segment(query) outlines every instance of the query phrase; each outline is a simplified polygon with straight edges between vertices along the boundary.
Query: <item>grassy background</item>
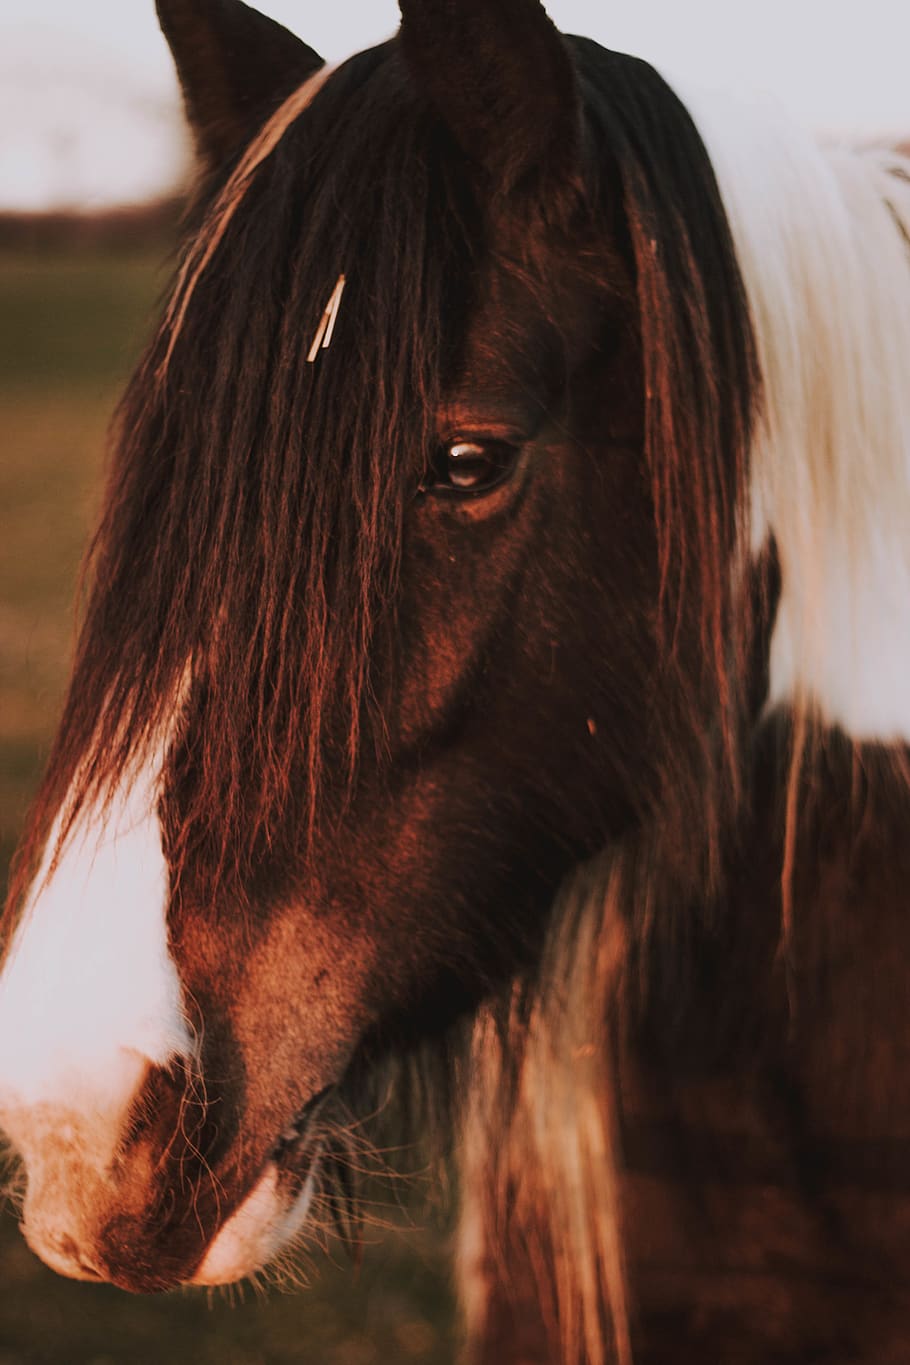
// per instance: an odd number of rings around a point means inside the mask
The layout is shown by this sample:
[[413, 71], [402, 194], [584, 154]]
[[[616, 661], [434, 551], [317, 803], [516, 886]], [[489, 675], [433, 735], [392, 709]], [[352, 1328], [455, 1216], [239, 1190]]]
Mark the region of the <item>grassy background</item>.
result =
[[[2, 878], [51, 737], [67, 676], [72, 640], [72, 599], [81, 552], [98, 502], [106, 429], [112, 407], [148, 330], [156, 301], [167, 280], [159, 268], [167, 243], [135, 248], [68, 242], [63, 239], [42, 248], [0, 246], [0, 874]], [[216, 1365], [268, 1365], [291, 1362], [313, 1365], [448, 1365], [452, 1360], [452, 1309], [444, 1267], [445, 1233], [428, 1227], [406, 1228], [404, 1215], [389, 1215], [395, 1227], [384, 1235], [372, 1234], [358, 1273], [337, 1257], [313, 1256], [313, 1282], [303, 1293], [231, 1296], [185, 1291], [155, 1298], [136, 1299], [107, 1287], [69, 1283], [48, 1272], [25, 1247], [10, 1212], [0, 1217], [0, 1365]]]

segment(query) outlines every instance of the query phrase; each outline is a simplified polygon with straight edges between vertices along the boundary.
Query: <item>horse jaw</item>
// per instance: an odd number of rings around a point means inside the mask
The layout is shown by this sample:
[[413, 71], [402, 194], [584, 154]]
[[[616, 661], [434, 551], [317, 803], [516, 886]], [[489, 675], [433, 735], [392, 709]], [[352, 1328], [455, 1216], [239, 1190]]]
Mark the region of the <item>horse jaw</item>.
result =
[[154, 759], [126, 775], [106, 806], [90, 803], [80, 813], [55, 864], [53, 858], [62, 822], [59, 815], [0, 976], [0, 1119], [15, 1144], [28, 1156], [31, 1145], [30, 1113], [55, 1111], [78, 1116], [82, 1128], [88, 1121], [106, 1149], [115, 1141], [119, 1121], [150, 1065], [165, 1066], [176, 1057], [190, 1055], [193, 1046], [183, 1009], [179, 979], [169, 951], [166, 921], [168, 878], [157, 811], [159, 759]]

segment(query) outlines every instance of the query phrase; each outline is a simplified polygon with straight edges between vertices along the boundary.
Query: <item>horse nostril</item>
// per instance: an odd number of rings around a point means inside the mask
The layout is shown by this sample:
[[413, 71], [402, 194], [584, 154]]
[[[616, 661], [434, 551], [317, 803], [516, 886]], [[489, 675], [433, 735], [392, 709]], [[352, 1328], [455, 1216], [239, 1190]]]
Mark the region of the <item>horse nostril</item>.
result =
[[101, 1280], [105, 1278], [103, 1272], [98, 1269], [96, 1265], [87, 1259], [73, 1238], [67, 1235], [63, 1235], [58, 1242], [60, 1252], [66, 1257], [87, 1277]]
[[[30, 1242], [39, 1255], [50, 1265], [61, 1273], [87, 1280], [104, 1281], [109, 1277], [91, 1261], [80, 1248], [78, 1243], [68, 1234], [50, 1235], [38, 1243]], [[25, 1224], [20, 1224], [20, 1231], [29, 1239]]]
[[106, 1278], [103, 1273], [80, 1257], [77, 1262], [80, 1272], [87, 1279], [92, 1279], [101, 1281]]

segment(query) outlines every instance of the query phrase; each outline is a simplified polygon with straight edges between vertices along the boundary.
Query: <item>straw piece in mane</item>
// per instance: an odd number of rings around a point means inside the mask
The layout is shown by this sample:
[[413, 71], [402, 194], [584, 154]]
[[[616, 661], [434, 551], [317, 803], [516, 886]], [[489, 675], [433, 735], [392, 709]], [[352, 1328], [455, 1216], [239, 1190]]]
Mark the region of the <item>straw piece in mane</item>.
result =
[[168, 345], [157, 371], [159, 382], [164, 379], [188, 309], [199, 280], [221, 243], [234, 215], [248, 190], [255, 172], [272, 153], [289, 128], [309, 106], [336, 69], [334, 65], [326, 64], [306, 81], [281, 104], [243, 154], [206, 218], [204, 227], [195, 239], [181, 267], [175, 288], [168, 305], [164, 323], [169, 335]]

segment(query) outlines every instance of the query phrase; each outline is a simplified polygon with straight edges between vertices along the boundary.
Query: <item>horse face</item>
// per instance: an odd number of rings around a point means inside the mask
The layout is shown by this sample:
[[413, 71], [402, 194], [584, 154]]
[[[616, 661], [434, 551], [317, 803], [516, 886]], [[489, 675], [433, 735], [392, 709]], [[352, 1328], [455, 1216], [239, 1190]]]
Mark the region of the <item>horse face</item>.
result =
[[[39, 1254], [64, 1273], [110, 1279], [132, 1290], [237, 1279], [267, 1260], [302, 1224], [318, 1177], [323, 1116], [344, 1078], [402, 1040], [438, 1031], [535, 953], [548, 906], [565, 872], [631, 821], [648, 782], [648, 714], [657, 572], [652, 508], [641, 460], [641, 377], [630, 271], [619, 254], [537, 214], [533, 233], [523, 219], [532, 201], [505, 195], [495, 212], [473, 307], [434, 413], [424, 475], [402, 493], [399, 577], [394, 607], [371, 643], [371, 687], [383, 722], [382, 743], [361, 756], [356, 783], [320, 821], [310, 839], [281, 839], [214, 900], [192, 857], [175, 855], [200, 748], [193, 689], [174, 702], [172, 721], [103, 803], [83, 805], [58, 860], [40, 871], [0, 984], [0, 1036], [17, 1039], [0, 1064], [0, 1112], [28, 1167], [25, 1233]], [[452, 116], [458, 140], [476, 150], [479, 132], [464, 110]], [[516, 135], [500, 177], [515, 179], [529, 158]], [[416, 29], [409, 45], [434, 66], [433, 35]], [[561, 75], [565, 53], [548, 27], [539, 31]]]

